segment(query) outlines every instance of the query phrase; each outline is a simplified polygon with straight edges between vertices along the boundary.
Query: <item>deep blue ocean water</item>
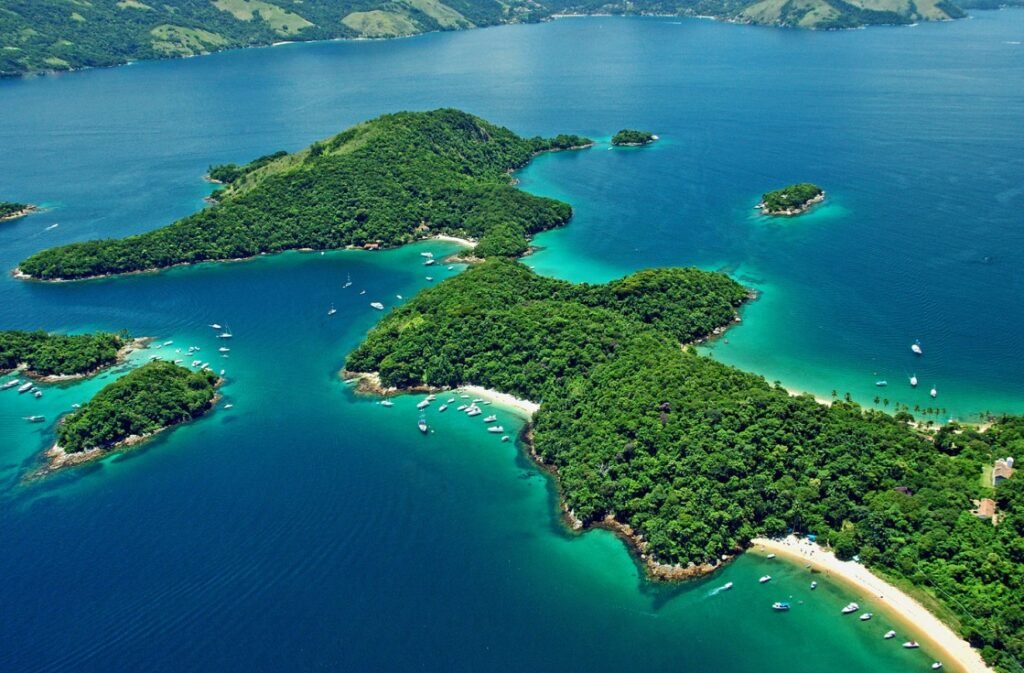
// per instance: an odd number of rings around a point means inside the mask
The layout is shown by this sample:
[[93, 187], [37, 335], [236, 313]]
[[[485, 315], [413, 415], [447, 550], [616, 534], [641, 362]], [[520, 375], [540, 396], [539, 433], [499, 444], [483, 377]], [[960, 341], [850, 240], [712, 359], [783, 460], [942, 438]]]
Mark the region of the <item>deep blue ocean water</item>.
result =
[[[52, 244], [146, 231], [202, 207], [206, 166], [301, 147], [384, 111], [459, 106], [524, 134], [584, 133], [604, 140], [622, 126], [650, 128], [664, 140], [639, 150], [592, 150], [543, 156], [519, 175], [524, 188], [570, 200], [577, 215], [567, 228], [538, 237], [544, 249], [527, 260], [541, 272], [576, 280], [604, 280], [653, 264], [724, 269], [763, 293], [712, 355], [814, 393], [849, 392], [867, 404], [875, 394], [929, 407], [926, 390], [936, 384], [945, 415], [1024, 410], [1024, 359], [1018, 356], [1024, 195], [1024, 12], [1005, 10], [950, 24], [825, 34], [741, 27], [694, 20], [593, 18], [376, 42], [297, 45], [0, 83], [0, 198], [41, 203], [48, 210], [0, 227], [0, 268]], [[228, 670], [477, 671], [527, 670], [921, 671], [931, 659], [884, 643], [885, 618], [864, 625], [840, 621], [837, 610], [852, 595], [828, 582], [811, 595], [805, 570], [745, 556], [709, 580], [674, 588], [646, 583], [621, 543], [603, 531], [573, 537], [560, 527], [552, 485], [520, 452], [461, 415], [429, 413], [433, 434], [419, 436], [413, 397], [389, 409], [355, 397], [335, 375], [347, 352], [380, 316], [367, 302], [393, 304], [428, 285], [418, 252], [451, 249], [437, 242], [384, 253], [295, 254], [111, 280], [45, 285], [0, 279], [0, 328], [123, 329], [175, 342], [156, 354], [193, 345], [229, 378], [224, 401], [234, 404], [121, 457], [26, 485], [23, 479], [52, 440], [52, 420], [99, 389], [104, 379], [48, 389], [42, 400], [0, 392], [0, 671]], [[752, 212], [761, 191], [806, 178], [826, 187], [829, 202], [804, 218], [769, 222]], [[229, 358], [218, 357], [210, 322], [228, 323], [236, 335]], [[787, 615], [771, 612], [770, 602], [789, 599], [796, 605]], [[46, 414], [47, 424], [25, 424], [23, 415]], [[507, 429], [520, 427], [510, 412], [498, 411]], [[918, 361], [908, 347], [917, 338], [926, 350]], [[904, 383], [911, 372], [923, 381], [916, 393]], [[734, 591], [712, 595], [714, 588], [731, 579]]]

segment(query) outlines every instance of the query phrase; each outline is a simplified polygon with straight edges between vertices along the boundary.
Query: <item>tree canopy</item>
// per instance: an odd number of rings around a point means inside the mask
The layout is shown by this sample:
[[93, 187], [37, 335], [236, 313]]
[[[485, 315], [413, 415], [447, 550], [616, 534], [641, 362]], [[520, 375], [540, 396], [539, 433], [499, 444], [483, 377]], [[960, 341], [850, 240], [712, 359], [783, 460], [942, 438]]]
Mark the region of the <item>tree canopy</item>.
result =
[[125, 344], [126, 336], [102, 332], [78, 335], [49, 334], [44, 331], [0, 331], [0, 372], [25, 365], [30, 373], [41, 376], [56, 375], [75, 375], [88, 373], [116, 362], [118, 352]]

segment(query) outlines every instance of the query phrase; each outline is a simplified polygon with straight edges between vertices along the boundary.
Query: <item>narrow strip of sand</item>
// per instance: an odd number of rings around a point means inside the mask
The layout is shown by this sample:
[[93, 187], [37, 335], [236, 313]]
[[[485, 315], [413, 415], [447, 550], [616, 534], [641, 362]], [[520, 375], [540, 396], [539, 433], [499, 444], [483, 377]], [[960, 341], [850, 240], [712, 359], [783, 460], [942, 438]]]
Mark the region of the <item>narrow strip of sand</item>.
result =
[[913, 598], [889, 583], [873, 574], [863, 564], [838, 559], [833, 553], [810, 541], [790, 536], [781, 540], [758, 538], [751, 541], [753, 548], [776, 554], [784, 559], [810, 566], [869, 595], [871, 600], [879, 602], [913, 628], [922, 642], [942, 655], [941, 660], [947, 670], [958, 670], [967, 673], [994, 673], [993, 669], [987, 666], [979, 653], [965, 640]]
[[445, 234], [436, 234], [430, 237], [430, 238], [434, 240], [444, 241], [456, 243], [462, 246], [471, 248], [475, 246], [477, 243], [465, 238], [461, 238]]
[[509, 407], [524, 414], [527, 419], [531, 418], [536, 411], [540, 408], [539, 404], [528, 400], [524, 400], [508, 394], [478, 386], [470, 385], [468, 386], [460, 386], [459, 389], [481, 398], [488, 399], [503, 406]]

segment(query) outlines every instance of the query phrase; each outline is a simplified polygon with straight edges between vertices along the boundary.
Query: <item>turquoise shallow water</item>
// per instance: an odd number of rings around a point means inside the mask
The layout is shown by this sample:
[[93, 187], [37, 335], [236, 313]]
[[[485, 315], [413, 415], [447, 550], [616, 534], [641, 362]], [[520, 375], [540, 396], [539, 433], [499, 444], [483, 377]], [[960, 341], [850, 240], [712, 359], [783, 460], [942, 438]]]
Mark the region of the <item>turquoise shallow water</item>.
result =
[[[1021, 409], [1020, 290], [1024, 70], [1023, 13], [1008, 10], [949, 25], [817, 35], [660, 19], [587, 19], [376, 43], [302, 45], [0, 83], [0, 156], [6, 197], [47, 204], [49, 211], [0, 226], [0, 267], [51, 244], [146, 230], [199, 208], [209, 187], [198, 178], [208, 165], [302, 146], [375, 114], [401, 108], [462, 107], [526, 133], [581, 132], [604, 138], [623, 125], [652, 128], [664, 142], [638, 150], [593, 150], [544, 156], [520, 174], [524, 188], [571, 200], [578, 214], [569, 227], [538, 237], [545, 249], [527, 260], [540, 271], [576, 280], [605, 280], [648, 265], [687, 264], [724, 269], [764, 293], [713, 356], [826, 395], [834, 388], [870, 400], [877, 377], [890, 380], [889, 397], [901, 399], [900, 377], [912, 368], [952, 414]], [[292, 254], [113, 280], [47, 285], [0, 280], [0, 326], [70, 330], [124, 328], [184, 347], [193, 344], [228, 376], [225, 399], [235, 405], [160, 437], [140, 450], [36, 483], [21, 483], [52, 439], [51, 424], [27, 425], [20, 417], [39, 412], [52, 419], [100, 387], [102, 379], [48, 390], [41, 401], [0, 392], [0, 671], [219, 670], [525, 670], [914, 671], [927, 667], [929, 652], [906, 652], [881, 640], [885, 619], [863, 625], [839, 619], [838, 608], [854, 596], [826, 582], [811, 595], [805, 570], [745, 556], [711, 579], [676, 588], [645, 583], [620, 541], [604, 531], [572, 536], [560, 527], [552, 484], [517, 451], [460, 414], [427, 414], [435, 432], [419, 436], [413, 397], [387, 409], [353, 395], [335, 375], [345, 355], [379, 316], [367, 303], [392, 304], [428, 285], [418, 252], [451, 249], [440, 243], [381, 253]], [[812, 179], [829, 189], [829, 204], [799, 221], [766, 222], [751, 213], [761, 190], [798, 179]], [[210, 322], [228, 323], [236, 335], [229, 358], [215, 358]], [[907, 347], [921, 338], [926, 358], [914, 362]], [[771, 612], [774, 600], [793, 600], [790, 614]], [[727, 580], [737, 583], [733, 592], [708, 595]], [[755, 581], [767, 571], [777, 578], [765, 587]]]

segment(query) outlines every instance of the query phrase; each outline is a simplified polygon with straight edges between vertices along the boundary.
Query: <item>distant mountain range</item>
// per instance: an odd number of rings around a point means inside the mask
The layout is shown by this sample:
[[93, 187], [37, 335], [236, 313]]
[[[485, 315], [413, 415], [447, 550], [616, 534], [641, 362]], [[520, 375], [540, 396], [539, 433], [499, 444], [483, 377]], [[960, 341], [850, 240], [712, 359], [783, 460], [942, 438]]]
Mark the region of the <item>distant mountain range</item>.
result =
[[244, 46], [266, 45], [282, 41], [302, 41], [341, 38], [389, 38], [440, 30], [455, 30], [506, 23], [537, 22], [558, 14], [639, 14], [702, 15], [741, 23], [821, 29], [847, 28], [876, 24], [902, 24], [964, 17], [964, 7], [996, 7], [997, 0], [890, 0], [615, 0], [379, 0], [0, 0], [0, 75], [18, 75], [41, 70], [63, 70], [122, 64], [135, 60], [188, 56]]

